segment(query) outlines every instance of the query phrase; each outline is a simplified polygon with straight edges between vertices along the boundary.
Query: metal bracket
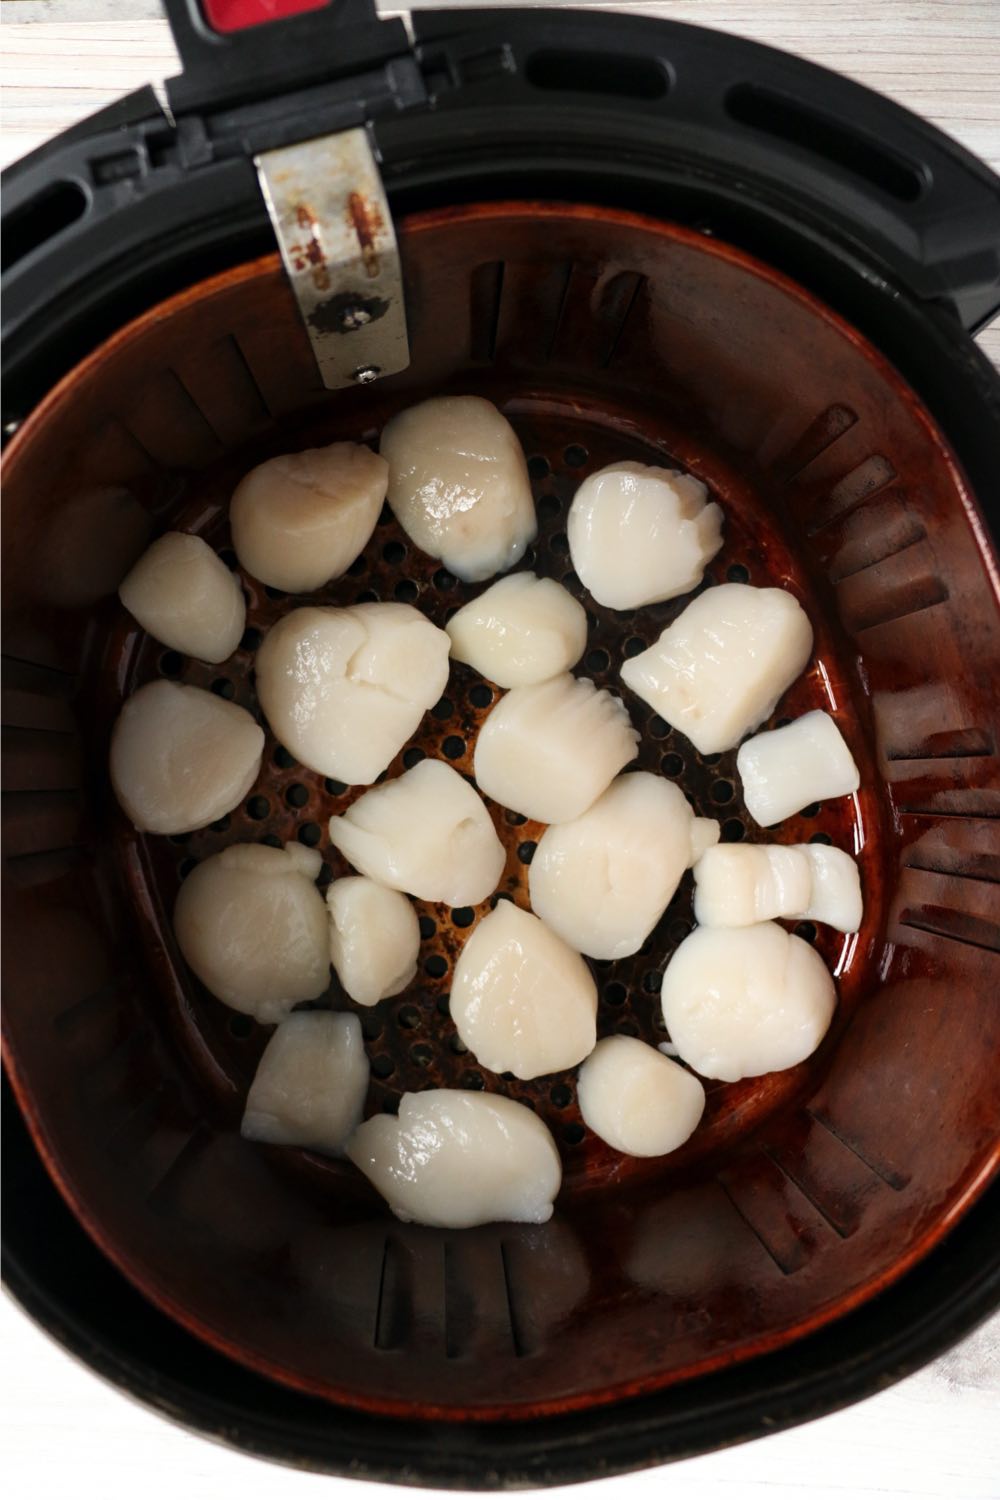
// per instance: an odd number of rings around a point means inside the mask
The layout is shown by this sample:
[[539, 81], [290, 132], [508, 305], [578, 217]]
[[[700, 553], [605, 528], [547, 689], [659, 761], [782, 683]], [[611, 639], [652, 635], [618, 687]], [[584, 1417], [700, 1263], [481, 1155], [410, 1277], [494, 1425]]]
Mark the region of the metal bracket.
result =
[[366, 131], [360, 127], [264, 153], [254, 158], [260, 184], [290, 282], [325, 386], [336, 389], [367, 383], [406, 368], [410, 361], [400, 260], [388, 202]]

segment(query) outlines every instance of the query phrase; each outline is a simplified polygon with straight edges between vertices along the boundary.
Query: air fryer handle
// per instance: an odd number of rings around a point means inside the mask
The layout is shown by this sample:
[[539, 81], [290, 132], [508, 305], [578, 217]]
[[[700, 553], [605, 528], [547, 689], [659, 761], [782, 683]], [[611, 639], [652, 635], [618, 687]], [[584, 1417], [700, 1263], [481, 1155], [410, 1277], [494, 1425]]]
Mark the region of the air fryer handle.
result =
[[183, 67], [183, 76], [168, 83], [168, 96], [175, 113], [247, 105], [307, 83], [321, 70], [325, 79], [337, 79], [406, 51], [409, 38], [401, 20], [379, 21], [375, 0], [161, 0]]

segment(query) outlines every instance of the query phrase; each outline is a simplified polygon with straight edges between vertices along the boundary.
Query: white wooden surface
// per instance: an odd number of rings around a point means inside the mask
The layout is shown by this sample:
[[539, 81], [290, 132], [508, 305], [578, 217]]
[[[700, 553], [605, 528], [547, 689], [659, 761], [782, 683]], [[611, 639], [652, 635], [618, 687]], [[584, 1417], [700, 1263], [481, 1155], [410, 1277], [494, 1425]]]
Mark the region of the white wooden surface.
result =
[[[887, 1500], [1000, 1500], [1000, 1315], [960, 1346], [917, 1375], [859, 1405], [804, 1427], [661, 1470], [558, 1492], [583, 1500], [650, 1500], [667, 1490], [679, 1500], [800, 1500]], [[378, 1500], [398, 1500], [401, 1491], [275, 1469], [188, 1435], [132, 1404], [61, 1353], [5, 1298], [0, 1303], [2, 1473], [12, 1500], [174, 1500]], [[656, 12], [749, 36], [833, 67], [921, 112], [1000, 169], [1000, 0], [667, 0], [618, 8]], [[0, 58], [4, 126], [0, 158], [7, 162], [128, 89], [176, 71], [176, 56], [156, 0], [2, 0]], [[1000, 362], [1000, 329], [983, 339]]]

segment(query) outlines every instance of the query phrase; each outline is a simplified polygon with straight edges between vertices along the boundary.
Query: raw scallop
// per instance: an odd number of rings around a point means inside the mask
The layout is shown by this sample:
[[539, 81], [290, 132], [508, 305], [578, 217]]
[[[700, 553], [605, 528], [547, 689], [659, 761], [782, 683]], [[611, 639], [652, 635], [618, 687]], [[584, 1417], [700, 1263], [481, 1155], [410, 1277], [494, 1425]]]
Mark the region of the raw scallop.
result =
[[125, 701], [111, 734], [110, 775], [118, 801], [137, 829], [160, 834], [180, 834], [203, 828], [233, 810], [254, 784], [260, 768], [265, 733], [247, 711], [217, 695], [192, 686], [160, 680], [141, 687]]
[[397, 603], [366, 603], [347, 608], [305, 607], [292, 611], [271, 628], [256, 657], [257, 688], [261, 706], [276, 737], [302, 764], [323, 775], [350, 784], [369, 784], [375, 780], [415, 731], [425, 711], [440, 698], [448, 679], [450, 638], [410, 605]]
[[581, 957], [535, 916], [501, 900], [493, 911], [481, 920], [468, 939], [454, 968], [449, 1007], [460, 1038], [483, 1066], [496, 1073], [510, 1072], [525, 1080], [575, 1066], [590, 1053], [596, 1042], [597, 991], [592, 975]]
[[731, 929], [699, 927], [681, 943], [667, 965], [662, 987], [663, 1016], [673, 1045], [682, 1059], [703, 1076], [731, 1082], [791, 1067], [806, 1059], [816, 1048], [828, 1029], [837, 1002], [834, 981], [819, 955], [809, 944], [772, 922]]
[[470, 664], [485, 677], [504, 688], [540, 683], [566, 671], [578, 661], [587, 645], [587, 613], [559, 582], [524, 572], [499, 580], [477, 598], [459, 610], [447, 624], [453, 659]]
[[153, 543], [131, 569], [119, 587], [119, 598], [144, 630], [170, 649], [212, 664], [222, 662], [237, 649], [245, 627], [245, 604], [239, 580], [199, 536], [170, 531]]
[[383, 430], [380, 447], [389, 465], [388, 500], [398, 520], [415, 544], [465, 582], [481, 581], [515, 565], [537, 533], [537, 522], [525, 457], [513, 429], [492, 403], [476, 396], [432, 397], [394, 417]]
[[358, 1004], [369, 1006], [401, 992], [409, 983], [416, 971], [420, 939], [419, 924], [415, 910], [404, 894], [381, 885], [365, 876], [339, 878], [329, 886], [326, 896], [331, 922], [330, 942], [332, 963], [347, 994]]
[[496, 888], [505, 862], [505, 853], [481, 797], [458, 772], [442, 761], [426, 759], [401, 775], [365, 792], [343, 815], [330, 818], [329, 832], [332, 843], [356, 869], [379, 883], [428, 901], [440, 901], [454, 907], [478, 904]]
[[603, 1038], [579, 1070], [576, 1095], [585, 1124], [614, 1149], [631, 1156], [652, 1157], [664, 1155], [680, 1147], [693, 1133], [704, 1111], [705, 1093], [701, 1082], [684, 1068], [649, 1045], [633, 1037], [621, 1035]]
[[543, 1223], [551, 1217], [553, 1201], [561, 1185], [561, 1160], [549, 1130], [532, 1110], [506, 1097], [483, 1092], [442, 1089], [403, 1094], [397, 1117], [381, 1114], [361, 1125], [348, 1144], [347, 1155], [370, 1180], [399, 1219], [442, 1228], [458, 1229], [497, 1221]]
[[816, 710], [804, 715], [785, 726], [758, 734], [741, 746], [737, 758], [737, 768], [742, 780], [746, 809], [761, 826], [773, 825], [814, 802], [820, 802], [856, 791], [861, 784], [858, 769], [836, 724], [827, 712]]
[[361, 1121], [369, 1080], [369, 1064], [364, 1046], [360, 1021], [356, 1015], [323, 1011], [295, 1013], [280, 1023], [264, 1050], [249, 1092], [241, 1127], [243, 1137], [275, 1145], [296, 1146], [334, 1156], [343, 1156], [346, 1143]]
[[619, 959], [637, 952], [668, 905], [683, 873], [720, 834], [717, 821], [697, 818], [677, 785], [647, 771], [621, 774], [588, 810], [570, 822], [548, 827], [538, 843], [528, 872], [532, 910], [574, 949], [597, 960]]
[[679, 471], [630, 461], [613, 463], [584, 479], [570, 506], [567, 528], [571, 560], [582, 582], [598, 603], [616, 610], [630, 610], [687, 593], [699, 585], [705, 566], [722, 546], [722, 512], [716, 503], [707, 503], [708, 488], [699, 480]]
[[309, 592], [344, 574], [366, 546], [374, 530], [386, 494], [388, 467], [384, 459], [365, 446], [350, 442], [339, 442], [320, 448], [272, 458], [249, 472], [237, 487], [229, 504], [233, 545], [243, 568], [266, 586], [292, 593]]
[[283, 850], [260, 844], [236, 844], [198, 864], [181, 885], [174, 910], [174, 929], [183, 958], [209, 991], [225, 1003], [264, 1022], [281, 1021], [296, 1003], [320, 997], [331, 979], [328, 911], [314, 883], [323, 863], [317, 851], [292, 842]]
[[804, 611], [792, 595], [781, 589], [729, 583], [709, 588], [690, 603], [650, 648], [622, 663], [621, 679], [665, 720], [688, 737], [700, 753], [708, 755], [732, 748], [771, 713], [781, 696], [804, 669], [812, 650], [813, 632]]
[[485, 795], [528, 818], [547, 823], [563, 823], [579, 816], [604, 792], [616, 774], [634, 758], [639, 739], [620, 700], [586, 680], [564, 674], [539, 685], [511, 688], [492, 709], [480, 729], [474, 756], [475, 778]]
[[858, 931], [862, 916], [862, 900], [857, 865], [850, 855], [839, 849], [810, 844], [778, 845], [724, 844], [707, 850], [695, 867], [694, 913], [700, 925], [716, 927], [740, 927], [777, 918], [826, 922], [844, 932]]

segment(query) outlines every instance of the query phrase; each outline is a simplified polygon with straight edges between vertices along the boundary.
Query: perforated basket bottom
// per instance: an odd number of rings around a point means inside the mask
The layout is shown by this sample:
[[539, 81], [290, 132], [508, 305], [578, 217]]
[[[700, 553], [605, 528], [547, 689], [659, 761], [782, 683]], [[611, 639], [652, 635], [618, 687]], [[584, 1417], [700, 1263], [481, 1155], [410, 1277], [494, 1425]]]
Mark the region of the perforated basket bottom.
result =
[[[254, 653], [268, 627], [303, 603], [349, 604], [388, 599], [414, 604], [438, 626], [484, 586], [465, 586], [412, 545], [386, 506], [370, 543], [345, 577], [308, 596], [284, 596], [242, 574], [248, 605], [247, 632], [236, 656], [217, 668], [183, 658], [129, 629], [122, 637], [119, 675], [129, 692], [157, 674], [209, 689], [241, 704], [262, 721], [268, 736], [260, 778], [240, 807], [207, 830], [170, 839], [140, 837], [136, 859], [126, 858], [136, 903], [149, 914], [150, 957], [170, 953], [164, 992], [194, 1066], [209, 1076], [224, 1108], [236, 1117], [270, 1030], [219, 1004], [187, 975], [170, 936], [169, 916], [179, 883], [198, 861], [237, 841], [280, 843], [297, 838], [323, 853], [322, 887], [350, 869], [328, 840], [327, 822], [365, 790], [329, 781], [296, 763], [264, 724], [254, 687]], [[576, 672], [623, 696], [642, 739], [635, 764], [679, 783], [698, 813], [721, 820], [723, 840], [771, 838], [745, 814], [734, 753], [703, 756], [620, 683], [620, 663], [652, 642], [685, 605], [687, 597], [636, 611], [616, 612], [598, 607], [572, 571], [565, 528], [568, 504], [584, 475], [620, 457], [691, 468], [708, 483], [725, 508], [725, 546], [709, 568], [704, 587], [727, 579], [790, 588], [805, 605], [817, 630], [817, 657], [803, 678], [785, 695], [771, 724], [813, 708], [837, 706], [835, 685], [844, 679], [836, 652], [783, 539], [747, 481], [696, 451], [662, 423], [585, 407], [555, 395], [511, 398], [495, 391], [528, 453], [540, 531], [522, 566], [561, 581], [588, 608], [588, 649]], [[706, 1153], [724, 1151], [799, 1093], [823, 1064], [823, 1054], [786, 1073], [726, 1086], [706, 1079], [709, 1105], [690, 1145], [668, 1160], [640, 1162], [620, 1156], [583, 1128], [572, 1071], [524, 1082], [489, 1072], [464, 1048], [449, 1013], [449, 982], [455, 960], [476, 921], [502, 898], [529, 907], [527, 870], [543, 826], [491, 803], [489, 807], [508, 858], [498, 893], [475, 909], [417, 901], [422, 937], [418, 976], [406, 992], [371, 1009], [354, 1006], [335, 979], [315, 1007], [358, 1010], [372, 1063], [368, 1112], [396, 1110], [402, 1092], [440, 1086], [500, 1091], [532, 1107], [550, 1126], [563, 1154], [567, 1193], [638, 1175], [678, 1171]], [[667, 1040], [659, 999], [662, 972], [671, 954], [693, 926], [690, 873], [640, 952], [629, 959], [593, 964], [599, 991], [598, 1035], [635, 1035], [655, 1045]], [[442, 758], [471, 779], [476, 733], [500, 692], [469, 667], [455, 663], [446, 693], [384, 774], [393, 777], [425, 756]], [[200, 532], [236, 567], [229, 545], [226, 501], [242, 465], [234, 463], [196, 486], [171, 524]], [[830, 842], [869, 857], [856, 805], [850, 798], [807, 809], [780, 829], [780, 840]], [[839, 979], [841, 1023], [856, 1001], [860, 981], [854, 939], [802, 922], [795, 930], [818, 948]], [[345, 432], [326, 419], [270, 441], [266, 453], [367, 434]], [[296, 1152], [271, 1151], [276, 1161], [326, 1177], [357, 1175], [352, 1167]], [[130, 844], [132, 835], [118, 818], [118, 838]]]

